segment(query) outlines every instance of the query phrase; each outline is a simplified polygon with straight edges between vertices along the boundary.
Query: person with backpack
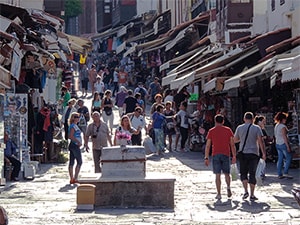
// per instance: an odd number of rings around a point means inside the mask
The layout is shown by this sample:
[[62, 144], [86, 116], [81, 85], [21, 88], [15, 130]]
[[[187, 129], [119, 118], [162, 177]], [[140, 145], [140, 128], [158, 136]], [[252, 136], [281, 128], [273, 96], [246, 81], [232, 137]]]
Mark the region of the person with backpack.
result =
[[141, 95], [141, 98], [144, 102], [145, 104], [145, 100], [148, 96], [148, 91], [144, 87], [142, 82], [140, 82], [138, 83], [138, 87], [136, 87], [134, 91], [134, 95], [138, 93], [142, 94]]

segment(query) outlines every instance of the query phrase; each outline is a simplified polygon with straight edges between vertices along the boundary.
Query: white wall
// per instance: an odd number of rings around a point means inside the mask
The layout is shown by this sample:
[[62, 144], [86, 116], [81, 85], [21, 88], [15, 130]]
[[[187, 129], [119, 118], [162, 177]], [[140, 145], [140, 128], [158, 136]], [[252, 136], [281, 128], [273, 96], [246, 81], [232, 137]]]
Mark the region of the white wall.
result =
[[151, 10], [153, 10], [157, 11], [158, 5], [158, 0], [137, 0], [137, 15], [140, 15]]
[[[268, 30], [271, 31], [277, 30], [281, 28], [291, 27], [291, 22], [287, 16], [286, 17], [286, 13], [290, 11], [291, 8], [294, 1], [292, 0], [285, 0], [285, 4], [281, 5], [280, 6], [280, 1], [275, 1], [275, 9], [276, 10], [272, 11], [271, 4], [271, 0], [268, 0], [268, 6], [267, 4], [268, 10], [267, 14], [268, 18]], [[297, 1], [299, 0], [295, 0]]]
[[0, 0], [0, 3], [6, 3], [14, 6], [26, 8], [31, 8], [35, 9], [44, 10], [44, 0]]
[[267, 12], [268, 8], [267, 7], [268, 1], [264, 0], [255, 0], [253, 3], [253, 17], [254, 15], [253, 22], [253, 28], [252, 35], [256, 35], [261, 34], [268, 32], [268, 23]]

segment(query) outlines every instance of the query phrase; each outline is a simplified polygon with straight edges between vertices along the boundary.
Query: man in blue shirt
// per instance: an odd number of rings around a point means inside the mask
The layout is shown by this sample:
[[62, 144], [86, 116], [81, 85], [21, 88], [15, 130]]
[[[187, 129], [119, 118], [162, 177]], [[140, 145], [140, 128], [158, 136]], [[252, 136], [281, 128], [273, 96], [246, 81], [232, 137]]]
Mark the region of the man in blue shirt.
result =
[[9, 139], [9, 136], [7, 132], [5, 132], [4, 137], [4, 142], [6, 145], [5, 149], [4, 150], [5, 159], [10, 161], [9, 162], [13, 165], [13, 170], [11, 176], [11, 180], [16, 181], [20, 180], [18, 179], [21, 166], [21, 162], [20, 161], [17, 157], [16, 146], [13, 142], [13, 141]]

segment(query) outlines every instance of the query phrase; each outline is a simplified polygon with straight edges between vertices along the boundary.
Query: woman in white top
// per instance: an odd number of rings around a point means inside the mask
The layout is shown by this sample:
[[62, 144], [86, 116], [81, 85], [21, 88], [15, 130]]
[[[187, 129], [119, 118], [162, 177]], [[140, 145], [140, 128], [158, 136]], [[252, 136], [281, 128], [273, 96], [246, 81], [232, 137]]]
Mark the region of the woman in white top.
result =
[[[281, 112], [277, 113], [274, 119], [276, 123], [274, 130], [274, 134], [276, 142], [276, 148], [278, 153], [277, 170], [278, 177], [279, 179], [286, 178], [292, 179], [293, 177], [288, 174], [289, 169], [292, 159], [291, 149], [289, 145], [287, 134], [288, 130], [285, 124], [287, 119], [288, 115], [287, 113], [286, 113]], [[282, 171], [282, 166], [283, 168], [283, 174]], [[284, 158], [285, 158], [285, 162], [284, 162]]]

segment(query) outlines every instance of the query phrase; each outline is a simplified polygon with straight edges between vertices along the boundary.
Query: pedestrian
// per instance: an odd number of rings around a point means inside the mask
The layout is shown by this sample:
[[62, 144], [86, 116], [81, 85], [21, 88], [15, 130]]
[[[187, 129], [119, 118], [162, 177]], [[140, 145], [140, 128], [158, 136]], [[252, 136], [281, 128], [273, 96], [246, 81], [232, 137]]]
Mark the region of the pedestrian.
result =
[[84, 134], [86, 131], [87, 124], [90, 119], [90, 116], [88, 108], [84, 105], [84, 101], [82, 99], [78, 99], [77, 101], [77, 105], [78, 105], [77, 111], [80, 115], [80, 117], [78, 125], [82, 132]]
[[164, 107], [163, 105], [159, 104], [158, 106], [157, 104], [156, 111], [153, 113], [152, 118], [152, 125], [154, 130], [155, 144], [157, 152], [157, 155], [163, 155], [163, 153], [165, 146], [165, 140], [163, 128], [163, 123], [165, 123], [165, 117], [163, 113]]
[[177, 113], [180, 109], [180, 106], [181, 102], [186, 101], [190, 98], [190, 94], [188, 92], [186, 87], [184, 87], [176, 94], [175, 94], [173, 99], [175, 104], [175, 109]]
[[261, 128], [253, 123], [254, 116], [252, 112], [246, 112], [244, 115], [244, 123], [238, 126], [236, 130], [234, 135], [234, 139], [235, 143], [239, 143], [239, 150], [240, 172], [240, 177], [244, 188], [243, 201], [249, 197], [248, 186], [249, 183], [250, 187], [250, 200], [254, 201], [258, 199], [254, 194], [256, 183], [256, 171], [259, 160], [259, 154], [260, 156], [259, 150], [263, 151], [262, 152], [262, 159], [266, 161], [266, 156], [265, 147], [263, 143], [262, 136], [263, 136]]
[[162, 101], [162, 99], [163, 99], [161, 94], [156, 94], [154, 98], [155, 100], [155, 101], [151, 106], [150, 111], [150, 115], [152, 115], [156, 110], [157, 105], [164, 105]]
[[5, 143], [4, 156], [5, 160], [10, 163], [13, 167], [12, 174], [11, 172], [11, 176], [9, 179], [13, 181], [19, 181], [19, 174], [21, 167], [21, 163], [17, 156], [17, 147], [15, 143], [10, 139], [9, 134], [6, 130], [4, 134], [4, 145]]
[[109, 142], [110, 146], [112, 146], [111, 136], [108, 127], [100, 118], [100, 113], [96, 111], [92, 113], [92, 116], [93, 122], [89, 124], [86, 131], [84, 135], [84, 145], [86, 149], [87, 152], [89, 152], [89, 149], [88, 142], [90, 136], [92, 140], [92, 149], [95, 173], [99, 173], [101, 172], [100, 161], [103, 147], [107, 147]]
[[[287, 118], [288, 118], [288, 114], [283, 112], [279, 112], [275, 115], [274, 119], [276, 124], [274, 130], [274, 134], [276, 142], [276, 149], [278, 153], [277, 168], [277, 174], [279, 179], [286, 178], [290, 179], [294, 178], [292, 176], [288, 174], [290, 165], [292, 160], [292, 154], [287, 135], [288, 131], [286, 124]], [[283, 170], [283, 175], [282, 172], [282, 168]]]
[[73, 112], [77, 112], [76, 108], [74, 106], [76, 102], [76, 99], [73, 98], [69, 100], [68, 103], [67, 107], [64, 108], [64, 111], [62, 117], [62, 123], [64, 124], [65, 140], [68, 140], [69, 124], [69, 120], [70, 116]]
[[215, 175], [215, 181], [217, 192], [216, 199], [221, 199], [221, 172], [223, 172], [225, 176], [225, 180], [227, 187], [227, 197], [231, 198], [232, 194], [230, 184], [231, 179], [230, 174], [230, 151], [232, 155], [232, 164], [236, 163], [236, 151], [233, 137], [234, 137], [232, 130], [228, 127], [224, 126], [224, 116], [218, 113], [215, 117], [215, 126], [208, 131], [205, 151], [205, 165], [208, 166], [209, 164], [209, 153], [212, 146], [212, 158], [213, 172]]
[[139, 82], [138, 84], [138, 88], [137, 86], [134, 91], [134, 96], [136, 93], [140, 93], [141, 94], [141, 98], [144, 102], [145, 103], [146, 103], [146, 99], [148, 96], [148, 91], [144, 87], [142, 82]]
[[118, 108], [119, 112], [120, 119], [122, 117], [123, 113], [124, 109], [123, 111], [123, 106], [125, 99], [128, 95], [127, 90], [124, 86], [121, 86], [120, 89], [120, 91], [116, 94], [115, 103]]
[[131, 138], [132, 142], [132, 145], [137, 145], [141, 146], [142, 144], [142, 128], [146, 129], [146, 124], [145, 119], [143, 115], [143, 109], [140, 107], [136, 107], [134, 112], [127, 116], [129, 116], [132, 127], [139, 131], [139, 133], [137, 134], [132, 134]]
[[98, 92], [100, 96], [101, 100], [102, 99], [104, 95], [105, 85], [103, 81], [102, 82], [102, 78], [99, 74], [98, 76], [97, 74], [96, 81], [94, 84], [94, 90]]
[[114, 106], [113, 102], [111, 98], [111, 92], [110, 90], [106, 90], [104, 94], [104, 98], [102, 99], [101, 108], [103, 112], [102, 115], [103, 120], [107, 125], [109, 122], [109, 126], [111, 134], [112, 134], [113, 126], [114, 115], [113, 112], [113, 106]]
[[82, 96], [86, 96], [87, 94], [88, 89], [88, 85], [89, 79], [88, 78], [89, 74], [88, 69], [86, 65], [87, 64], [84, 64], [81, 69], [80, 72], [81, 85], [82, 91]]
[[100, 114], [101, 112], [101, 108], [102, 100], [98, 92], [95, 92], [93, 96], [92, 105], [91, 112], [98, 111]]
[[[176, 120], [178, 120], [180, 121], [178, 125], [180, 135], [181, 139], [180, 147], [181, 147], [180, 151], [183, 152], [185, 152], [185, 147], [187, 139], [188, 139], [189, 131], [188, 115], [187, 110], [187, 103], [188, 102], [184, 101], [180, 104], [179, 110], [175, 116]], [[179, 138], [180, 137], [176, 138], [176, 149], [177, 147]], [[176, 150], [175, 148], [175, 152]]]
[[[69, 136], [70, 141], [68, 149], [69, 149], [69, 168], [68, 166], [70, 179], [70, 184], [73, 184], [78, 183], [78, 176], [81, 168], [82, 162], [82, 156], [80, 148], [82, 144], [81, 131], [79, 127], [77, 125], [80, 117], [79, 113], [75, 112], [73, 112], [70, 117], [69, 122]], [[75, 174], [73, 168], [75, 163], [75, 159], [76, 161]]]
[[155, 101], [155, 96], [161, 92], [162, 88], [159, 82], [159, 78], [157, 77], [155, 77], [153, 82], [151, 82], [149, 86], [148, 93], [150, 97], [150, 102], [154, 103]]
[[136, 129], [132, 127], [130, 120], [128, 116], [129, 115], [123, 115], [120, 121], [120, 125], [117, 128], [115, 132], [114, 141], [114, 145], [132, 145], [132, 139], [131, 141], [132, 134], [137, 134], [141, 131]]
[[126, 114], [134, 112], [135, 109], [138, 105], [139, 107], [137, 100], [133, 95], [133, 94], [132, 90], [128, 90], [128, 96], [125, 98], [123, 106], [123, 110], [124, 114]]
[[94, 83], [95, 85], [97, 75], [96, 66], [94, 63], [91, 67], [91, 69], [89, 71], [89, 75], [88, 77], [91, 88], [92, 94], [93, 97], [95, 91], [94, 87]]
[[165, 138], [169, 138], [168, 139], [169, 146], [168, 149], [171, 153], [172, 149], [172, 143], [173, 135], [177, 134], [176, 133], [175, 128], [175, 123], [174, 118], [175, 112], [172, 107], [172, 103], [171, 101], [167, 101], [165, 104], [164, 114], [166, 118], [167, 127], [165, 134]]
[[114, 98], [115, 96], [115, 94], [119, 92], [119, 69], [117, 67], [114, 69], [113, 76], [113, 92], [112, 94]]
[[137, 100], [137, 102], [138, 106], [142, 108], [144, 112], [145, 108], [145, 102], [142, 100], [141, 95], [140, 93], [136, 93], [135, 96], [135, 97]]
[[64, 111], [65, 107], [67, 107], [68, 103], [71, 98], [71, 95], [67, 87], [66, 86], [62, 86], [61, 90], [61, 94], [62, 98], [61, 100], [63, 108]]

